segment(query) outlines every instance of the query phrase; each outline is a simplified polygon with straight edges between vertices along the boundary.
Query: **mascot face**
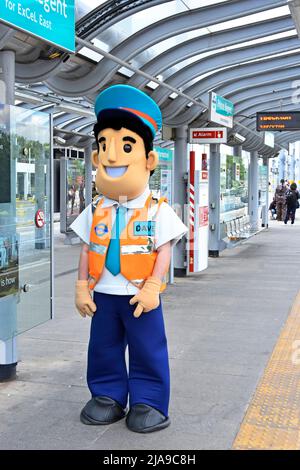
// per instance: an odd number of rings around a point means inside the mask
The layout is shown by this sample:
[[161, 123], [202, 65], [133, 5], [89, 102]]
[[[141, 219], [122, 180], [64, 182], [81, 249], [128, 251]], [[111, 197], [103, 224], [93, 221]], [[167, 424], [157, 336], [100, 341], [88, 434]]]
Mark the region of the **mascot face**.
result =
[[155, 151], [151, 151], [146, 155], [145, 145], [142, 137], [132, 131], [123, 127], [119, 130], [107, 128], [100, 131], [97, 137], [99, 146], [99, 150], [94, 151], [92, 155], [92, 164], [97, 168], [96, 181], [96, 188], [106, 197], [114, 200], [125, 199], [131, 200], [142, 194], [147, 187], [151, 171], [155, 169], [158, 163], [158, 156]]

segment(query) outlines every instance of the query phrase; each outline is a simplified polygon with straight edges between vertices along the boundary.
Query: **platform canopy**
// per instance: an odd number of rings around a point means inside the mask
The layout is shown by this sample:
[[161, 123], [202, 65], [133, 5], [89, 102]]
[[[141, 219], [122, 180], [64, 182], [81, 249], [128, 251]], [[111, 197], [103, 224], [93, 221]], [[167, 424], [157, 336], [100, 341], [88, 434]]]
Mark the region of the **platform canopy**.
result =
[[[96, 94], [107, 86], [117, 83], [127, 83], [143, 90], [154, 98], [162, 109], [164, 125], [168, 127], [203, 127], [208, 125], [209, 92], [213, 91], [232, 101], [235, 106], [234, 128], [229, 133], [237, 133], [246, 138], [243, 148], [270, 157], [293, 141], [300, 140], [300, 131], [276, 133], [274, 149], [264, 145], [263, 134], [256, 131], [256, 111], [299, 110], [299, 102], [300, 46], [297, 30], [300, 31], [300, 0], [107, 0], [81, 0], [76, 2], [76, 54], [70, 55], [51, 46], [27, 34], [10, 28], [0, 22], [0, 49], [10, 49], [16, 51], [16, 105], [53, 113], [55, 133], [66, 141], [66, 145], [83, 146], [91, 138], [94, 121], [93, 104]], [[156, 143], [167, 146], [172, 143], [157, 135]]]

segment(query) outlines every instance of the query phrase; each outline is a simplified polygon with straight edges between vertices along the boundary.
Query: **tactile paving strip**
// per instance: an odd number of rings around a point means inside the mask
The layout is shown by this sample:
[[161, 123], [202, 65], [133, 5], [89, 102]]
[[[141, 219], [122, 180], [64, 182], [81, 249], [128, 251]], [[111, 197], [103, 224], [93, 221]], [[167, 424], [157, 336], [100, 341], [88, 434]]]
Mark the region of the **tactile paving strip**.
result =
[[275, 449], [280, 450], [293, 450], [300, 449], [300, 292], [299, 292], [292, 307], [291, 311], [266, 368], [247, 411], [233, 445], [233, 449], [242, 450], [258, 449], [263, 450]]

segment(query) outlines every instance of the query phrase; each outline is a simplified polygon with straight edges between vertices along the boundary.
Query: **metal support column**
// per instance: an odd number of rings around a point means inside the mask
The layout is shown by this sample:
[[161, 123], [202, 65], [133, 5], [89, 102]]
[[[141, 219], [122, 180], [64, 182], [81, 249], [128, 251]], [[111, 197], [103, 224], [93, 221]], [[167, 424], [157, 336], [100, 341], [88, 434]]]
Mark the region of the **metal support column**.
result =
[[233, 155], [238, 157], [242, 157], [242, 146], [240, 145], [236, 145], [235, 147], [234, 145], [233, 151]]
[[279, 154], [279, 181], [282, 179], [286, 180], [286, 160], [287, 154], [286, 150], [282, 149]]
[[92, 141], [90, 141], [90, 143], [84, 148], [85, 170], [85, 207], [87, 207], [92, 201], [92, 163], [91, 159], [92, 149]]
[[[16, 319], [17, 311], [16, 296], [8, 296], [0, 299], [0, 311], [1, 317], [6, 324], [4, 330], [7, 330], [7, 337], [9, 337], [11, 331], [11, 337], [6, 340], [0, 340], [0, 381], [15, 378], [17, 361], [17, 349], [16, 338], [14, 335], [14, 330], [16, 326]], [[15, 69], [15, 53], [12, 51], [0, 51], [0, 103], [10, 105], [14, 105]], [[8, 204], [3, 204], [3, 209], [8, 213], [10, 219], [16, 218], [16, 204], [15, 183], [15, 162], [11, 160], [11, 173], [8, 177], [12, 178], [11, 202]], [[10, 229], [14, 232], [14, 226]]]
[[15, 51], [0, 51], [0, 103], [10, 105], [14, 105], [14, 97], [15, 89], [14, 91], [15, 79]]
[[255, 150], [255, 152], [251, 152], [250, 156], [249, 175], [249, 213], [250, 217], [251, 231], [256, 232], [258, 229], [258, 154]]
[[299, 154], [300, 143], [298, 142], [296, 142], [295, 147], [295, 181], [298, 186], [299, 186], [300, 178], [300, 152]]
[[293, 147], [292, 153], [290, 156], [289, 174], [288, 179], [293, 182], [295, 181], [295, 171], [296, 165], [295, 148], [295, 144]]
[[220, 249], [220, 144], [211, 144], [210, 147], [209, 180], [209, 229], [210, 227], [209, 236], [209, 257], [218, 257]]
[[268, 228], [268, 224], [269, 202], [269, 159], [268, 157], [264, 157], [263, 159], [263, 163], [267, 168], [267, 183], [266, 181], [267, 186], [266, 189], [265, 204], [262, 209], [262, 227], [267, 228]]
[[[187, 125], [176, 129], [175, 151], [174, 160], [174, 208], [176, 212], [186, 224], [187, 187], [188, 157], [187, 141], [188, 131]], [[184, 236], [176, 245], [173, 251], [174, 271], [175, 276], [186, 276], [186, 240]]]

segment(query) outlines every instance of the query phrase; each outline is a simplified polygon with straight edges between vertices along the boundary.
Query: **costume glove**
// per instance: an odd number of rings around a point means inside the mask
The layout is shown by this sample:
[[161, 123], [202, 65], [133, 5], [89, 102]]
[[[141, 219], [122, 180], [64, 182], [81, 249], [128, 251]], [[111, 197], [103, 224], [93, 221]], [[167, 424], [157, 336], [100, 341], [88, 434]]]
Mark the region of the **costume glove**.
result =
[[88, 286], [88, 280], [76, 280], [75, 299], [75, 304], [81, 316], [84, 317], [87, 315], [92, 317], [97, 308], [91, 297], [90, 290]]
[[162, 283], [160, 279], [151, 276], [147, 279], [145, 283], [138, 293], [133, 297], [129, 301], [130, 305], [138, 304], [133, 314], [137, 319], [144, 312], [148, 312], [159, 306], [160, 301], [159, 296], [161, 284]]

